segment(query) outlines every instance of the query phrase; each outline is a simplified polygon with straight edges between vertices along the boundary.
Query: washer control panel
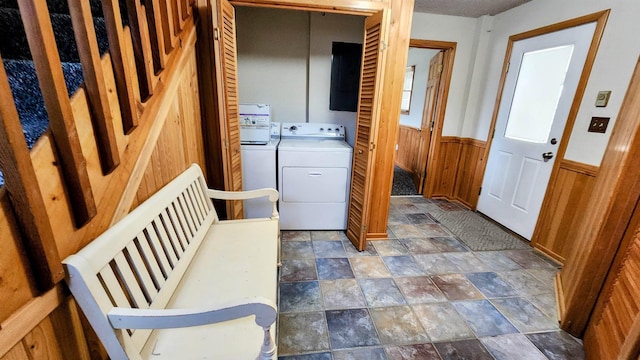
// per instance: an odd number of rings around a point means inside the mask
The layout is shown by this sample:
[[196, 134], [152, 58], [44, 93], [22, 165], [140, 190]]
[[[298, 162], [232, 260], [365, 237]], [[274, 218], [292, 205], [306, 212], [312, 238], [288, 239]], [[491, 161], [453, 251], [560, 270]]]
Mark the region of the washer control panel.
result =
[[281, 137], [295, 137], [318, 138], [331, 138], [344, 140], [345, 136], [345, 130], [344, 126], [338, 124], [318, 123], [282, 123], [282, 128]]

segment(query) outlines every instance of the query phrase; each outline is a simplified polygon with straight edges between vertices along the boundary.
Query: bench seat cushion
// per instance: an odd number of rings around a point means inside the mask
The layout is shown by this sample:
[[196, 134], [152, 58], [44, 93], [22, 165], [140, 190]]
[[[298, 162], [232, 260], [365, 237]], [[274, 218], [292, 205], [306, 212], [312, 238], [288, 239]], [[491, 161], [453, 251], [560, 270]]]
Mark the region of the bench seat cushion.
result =
[[[277, 294], [277, 259], [278, 243], [273, 239], [279, 239], [279, 228], [277, 220], [265, 220], [259, 221], [246, 220], [229, 222], [222, 221], [216, 224], [210, 229], [166, 308], [189, 308], [223, 304], [244, 298], [264, 297], [276, 304]], [[155, 330], [145, 345], [141, 355], [143, 359], [253, 359], [258, 356], [265, 332], [255, 322], [255, 317], [251, 316], [218, 324], [187, 328]], [[275, 337], [275, 324], [271, 330]]]

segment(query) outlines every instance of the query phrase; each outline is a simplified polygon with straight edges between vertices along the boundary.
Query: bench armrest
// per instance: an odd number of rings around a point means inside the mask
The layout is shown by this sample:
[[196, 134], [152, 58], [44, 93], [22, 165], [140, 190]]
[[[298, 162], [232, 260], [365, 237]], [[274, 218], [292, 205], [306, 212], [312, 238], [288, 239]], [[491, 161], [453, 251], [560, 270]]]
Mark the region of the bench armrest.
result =
[[190, 327], [217, 323], [254, 315], [256, 324], [264, 328], [270, 327], [276, 320], [277, 314], [276, 305], [264, 298], [250, 298], [243, 302], [239, 301], [213, 308], [185, 309], [141, 309], [116, 307], [110, 310], [107, 315], [112, 326], [117, 329], [160, 329]]
[[276, 203], [279, 198], [279, 194], [277, 190], [272, 188], [265, 188], [261, 189], [245, 191], [226, 191], [211, 189], [207, 189], [207, 196], [213, 199], [228, 200], [242, 200], [253, 199], [266, 196], [268, 197], [269, 201], [271, 201], [273, 205], [272, 216], [270, 216], [274, 219], [279, 218]]

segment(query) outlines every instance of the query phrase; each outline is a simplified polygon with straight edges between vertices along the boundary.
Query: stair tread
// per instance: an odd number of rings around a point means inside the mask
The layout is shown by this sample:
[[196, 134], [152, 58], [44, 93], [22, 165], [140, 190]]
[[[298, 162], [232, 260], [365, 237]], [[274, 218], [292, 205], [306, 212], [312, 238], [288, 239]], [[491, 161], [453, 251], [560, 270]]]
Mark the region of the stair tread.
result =
[[[47, 5], [50, 13], [63, 14], [69, 14], [69, 9], [67, 0], [47, 0]], [[89, 0], [93, 16], [101, 17], [103, 16], [102, 9], [101, 0]], [[17, 0], [0, 0], [0, 7], [7, 8], [12, 8], [17, 9], [18, 5]]]
[[[5, 59], [19, 59], [23, 60], [32, 59], [24, 30], [18, 9], [4, 8], [0, 8], [0, 33], [4, 34], [2, 43], [0, 41], [0, 52]], [[51, 20], [61, 61], [66, 62], [79, 62], [79, 57], [76, 43], [70, 16], [63, 14], [51, 14]], [[106, 27], [104, 18], [94, 17], [94, 24], [100, 53], [103, 54], [108, 50], [108, 43]]]
[[[48, 118], [40, 89], [37, 85], [38, 83], [36, 72], [33, 62], [28, 60], [3, 60], [4, 64], [17, 108], [21, 121], [27, 142], [28, 147], [31, 148], [48, 127]], [[62, 67], [69, 96], [73, 95], [83, 82], [82, 70], [80, 63], [62, 63]]]

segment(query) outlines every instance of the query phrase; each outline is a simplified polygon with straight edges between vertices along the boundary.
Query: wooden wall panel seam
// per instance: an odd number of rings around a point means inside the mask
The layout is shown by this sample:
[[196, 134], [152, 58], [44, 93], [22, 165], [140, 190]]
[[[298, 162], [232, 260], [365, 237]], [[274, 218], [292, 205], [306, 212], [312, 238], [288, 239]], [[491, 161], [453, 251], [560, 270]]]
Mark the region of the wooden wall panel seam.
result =
[[42, 295], [34, 298], [18, 310], [14, 312], [11, 316], [0, 324], [0, 358], [9, 351], [29, 333], [36, 326], [49, 316], [62, 302], [65, 296], [62, 285], [57, 285]]

